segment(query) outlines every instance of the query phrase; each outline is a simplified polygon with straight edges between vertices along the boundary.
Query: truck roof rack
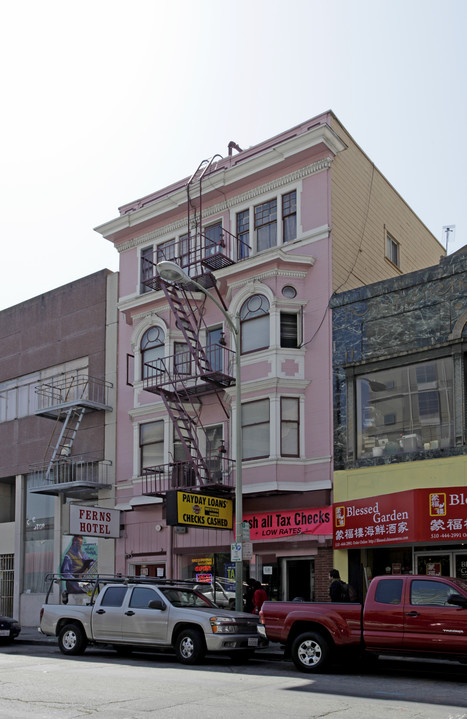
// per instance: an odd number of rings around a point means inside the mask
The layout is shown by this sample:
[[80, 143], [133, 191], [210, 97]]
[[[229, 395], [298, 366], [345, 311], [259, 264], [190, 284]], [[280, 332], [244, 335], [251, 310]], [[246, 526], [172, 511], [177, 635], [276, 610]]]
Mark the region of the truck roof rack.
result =
[[99, 592], [102, 585], [109, 584], [145, 584], [174, 586], [175, 585], [183, 585], [193, 587], [197, 584], [196, 580], [178, 579], [171, 579], [152, 577], [146, 577], [116, 574], [85, 574], [87, 573], [73, 575], [60, 573], [47, 573], [44, 579], [45, 583], [49, 583], [45, 601], [47, 603], [54, 584], [59, 584], [62, 582], [76, 582], [83, 585], [87, 585], [87, 593], [90, 598], [90, 603], [93, 603], [95, 595]]

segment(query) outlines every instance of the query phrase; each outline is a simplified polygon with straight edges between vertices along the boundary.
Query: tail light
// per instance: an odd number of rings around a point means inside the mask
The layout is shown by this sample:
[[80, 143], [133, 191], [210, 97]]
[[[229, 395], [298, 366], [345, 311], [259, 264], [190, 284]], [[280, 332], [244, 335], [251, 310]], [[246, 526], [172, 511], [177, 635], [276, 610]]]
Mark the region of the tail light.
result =
[[264, 616], [262, 608], [259, 613], [259, 617], [260, 623], [264, 625], [265, 624], [264, 620]]

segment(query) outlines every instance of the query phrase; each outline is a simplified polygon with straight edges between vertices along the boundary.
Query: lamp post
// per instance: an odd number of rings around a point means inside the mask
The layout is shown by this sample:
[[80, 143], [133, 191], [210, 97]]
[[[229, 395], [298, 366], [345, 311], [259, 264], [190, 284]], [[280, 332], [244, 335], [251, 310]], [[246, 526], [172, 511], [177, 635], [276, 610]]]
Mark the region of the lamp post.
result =
[[243, 529], [242, 525], [243, 517], [242, 478], [242, 447], [241, 424], [241, 378], [240, 343], [240, 320], [238, 314], [233, 318], [210, 292], [199, 283], [191, 278], [180, 266], [173, 262], [163, 260], [156, 265], [160, 277], [164, 280], [178, 284], [192, 284], [207, 297], [211, 299], [223, 315], [235, 339], [236, 359], [236, 420], [235, 424], [236, 440], [235, 473], [236, 480], [235, 489], [235, 542], [240, 545], [240, 560], [236, 562], [236, 592], [235, 607], [237, 611], [243, 611]]

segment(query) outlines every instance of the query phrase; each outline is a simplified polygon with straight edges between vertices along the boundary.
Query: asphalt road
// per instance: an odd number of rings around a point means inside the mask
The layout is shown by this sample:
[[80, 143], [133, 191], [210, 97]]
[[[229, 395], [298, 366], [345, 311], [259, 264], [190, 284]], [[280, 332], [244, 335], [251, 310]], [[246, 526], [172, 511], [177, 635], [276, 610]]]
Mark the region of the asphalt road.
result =
[[84, 655], [75, 658], [62, 656], [55, 642], [44, 644], [16, 643], [0, 648], [0, 719], [76, 719], [87, 717], [99, 719], [199, 719], [276, 719], [317, 719], [323, 717], [354, 719], [371, 719], [397, 716], [406, 719], [467, 719], [467, 667], [452, 663], [417, 662], [410, 660], [377, 660], [368, 666], [336, 666], [328, 674], [304, 675], [279, 656], [255, 659], [242, 666], [235, 666], [225, 657], [212, 657], [195, 667], [182, 666], [171, 653], [136, 653], [129, 658], [120, 658], [111, 650], [89, 648]]

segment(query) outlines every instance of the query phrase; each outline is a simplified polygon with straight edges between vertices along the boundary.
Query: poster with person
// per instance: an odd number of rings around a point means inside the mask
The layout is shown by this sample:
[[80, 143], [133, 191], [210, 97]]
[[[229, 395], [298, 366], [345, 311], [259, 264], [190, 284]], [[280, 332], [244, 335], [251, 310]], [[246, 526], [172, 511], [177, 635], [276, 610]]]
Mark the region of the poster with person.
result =
[[60, 573], [64, 580], [63, 584], [62, 599], [66, 604], [71, 596], [77, 603], [80, 596], [87, 595], [89, 587], [89, 578], [97, 572], [98, 549], [97, 540], [94, 538], [87, 538], [80, 535], [73, 535], [70, 541], [70, 537], [64, 537], [64, 548], [60, 568]]

